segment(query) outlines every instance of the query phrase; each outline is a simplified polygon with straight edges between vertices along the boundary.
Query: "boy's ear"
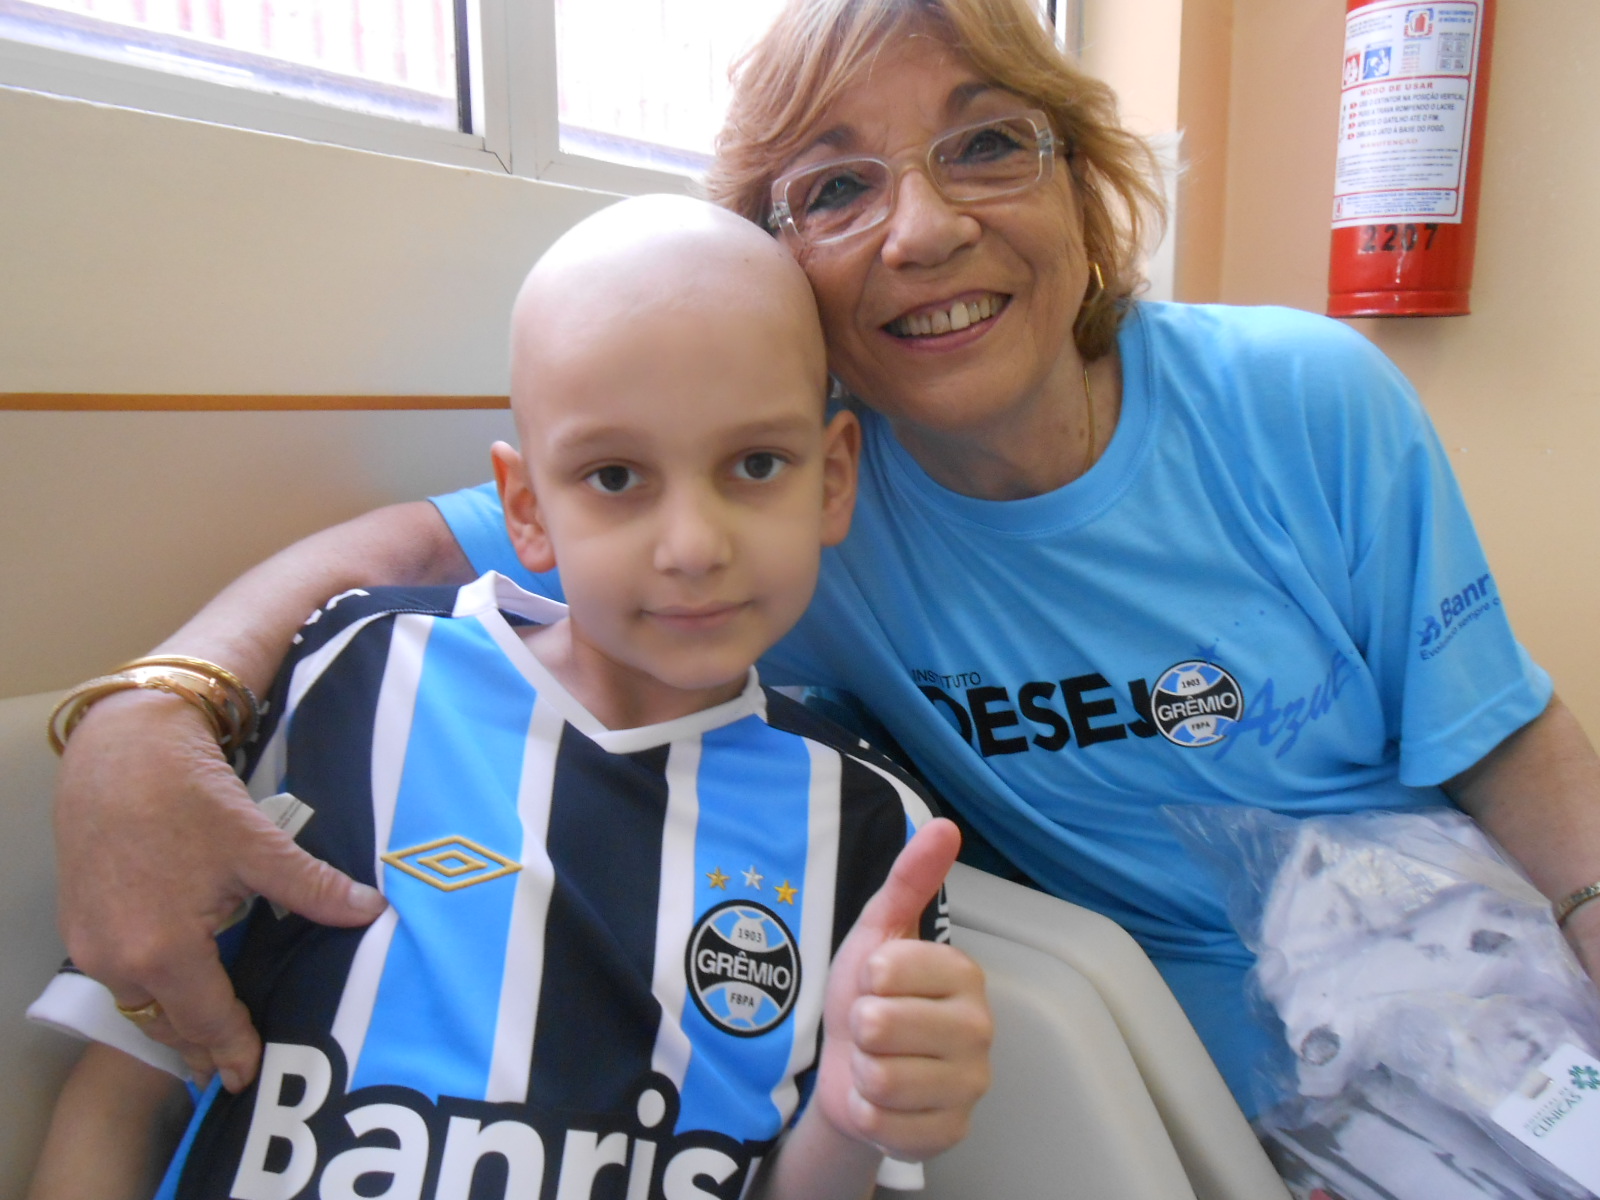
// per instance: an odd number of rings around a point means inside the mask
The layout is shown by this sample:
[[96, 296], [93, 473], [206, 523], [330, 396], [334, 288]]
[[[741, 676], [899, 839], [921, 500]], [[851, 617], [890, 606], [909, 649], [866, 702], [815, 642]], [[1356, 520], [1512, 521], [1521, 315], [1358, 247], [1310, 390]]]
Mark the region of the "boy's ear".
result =
[[494, 474], [502, 505], [508, 535], [520, 561], [530, 571], [540, 573], [552, 570], [556, 565], [554, 549], [545, 527], [523, 456], [506, 442], [498, 441], [490, 448]]
[[849, 532], [857, 491], [858, 470], [861, 448], [861, 429], [855, 413], [843, 409], [829, 421], [824, 430], [823, 501], [822, 545], [827, 546], [838, 545]]

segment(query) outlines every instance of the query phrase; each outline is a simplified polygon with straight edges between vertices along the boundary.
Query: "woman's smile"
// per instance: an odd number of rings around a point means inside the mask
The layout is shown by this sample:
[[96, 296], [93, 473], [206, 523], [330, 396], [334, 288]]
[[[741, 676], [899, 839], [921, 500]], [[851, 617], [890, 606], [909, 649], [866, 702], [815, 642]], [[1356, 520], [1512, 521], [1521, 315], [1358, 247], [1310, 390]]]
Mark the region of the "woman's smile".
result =
[[1009, 301], [1009, 296], [991, 292], [984, 292], [976, 295], [924, 306], [907, 312], [884, 326], [885, 331], [898, 338], [924, 339], [957, 333], [970, 329], [979, 329], [999, 315]]

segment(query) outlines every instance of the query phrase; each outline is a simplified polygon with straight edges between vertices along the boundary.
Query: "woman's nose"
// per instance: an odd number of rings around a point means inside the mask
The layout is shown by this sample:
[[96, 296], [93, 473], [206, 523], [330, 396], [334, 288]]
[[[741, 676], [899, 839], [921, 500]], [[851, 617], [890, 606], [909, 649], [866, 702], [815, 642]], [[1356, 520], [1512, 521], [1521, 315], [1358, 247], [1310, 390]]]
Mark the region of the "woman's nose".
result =
[[922, 170], [907, 170], [899, 181], [893, 207], [887, 219], [887, 231], [880, 254], [889, 267], [935, 265], [946, 260], [959, 249], [976, 241], [981, 231], [977, 219], [945, 198]]
[[715, 497], [696, 494], [676, 496], [663, 506], [653, 565], [659, 571], [691, 575], [705, 574], [727, 565], [731, 558], [732, 538]]

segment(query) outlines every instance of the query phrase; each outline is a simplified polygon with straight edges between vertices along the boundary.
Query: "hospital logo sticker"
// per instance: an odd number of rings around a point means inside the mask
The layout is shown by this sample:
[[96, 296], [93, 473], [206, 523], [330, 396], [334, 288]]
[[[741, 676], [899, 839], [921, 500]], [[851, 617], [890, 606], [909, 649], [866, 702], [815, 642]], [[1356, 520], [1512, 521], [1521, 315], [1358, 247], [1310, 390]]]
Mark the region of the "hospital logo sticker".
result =
[[691, 994], [701, 1013], [717, 1028], [738, 1037], [756, 1037], [776, 1027], [793, 1007], [800, 981], [800, 965], [794, 938], [777, 914], [760, 904], [747, 900], [728, 900], [707, 911], [696, 924], [689, 940], [686, 965]]
[[1197, 748], [1212, 745], [1224, 740], [1243, 714], [1245, 704], [1241, 688], [1229, 672], [1213, 663], [1192, 659], [1171, 667], [1162, 674], [1151, 696], [1151, 712], [1158, 730], [1170, 742], [1183, 748]]

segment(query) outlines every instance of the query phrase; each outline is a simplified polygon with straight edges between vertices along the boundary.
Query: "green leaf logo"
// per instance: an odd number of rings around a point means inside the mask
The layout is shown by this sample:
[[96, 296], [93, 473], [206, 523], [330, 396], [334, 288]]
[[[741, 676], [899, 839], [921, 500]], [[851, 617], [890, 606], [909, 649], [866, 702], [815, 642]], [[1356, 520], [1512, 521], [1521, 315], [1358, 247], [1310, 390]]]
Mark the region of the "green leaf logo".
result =
[[1591, 1090], [1600, 1090], [1600, 1071], [1594, 1067], [1585, 1065], [1571, 1066], [1569, 1074], [1574, 1085], [1580, 1089]]

